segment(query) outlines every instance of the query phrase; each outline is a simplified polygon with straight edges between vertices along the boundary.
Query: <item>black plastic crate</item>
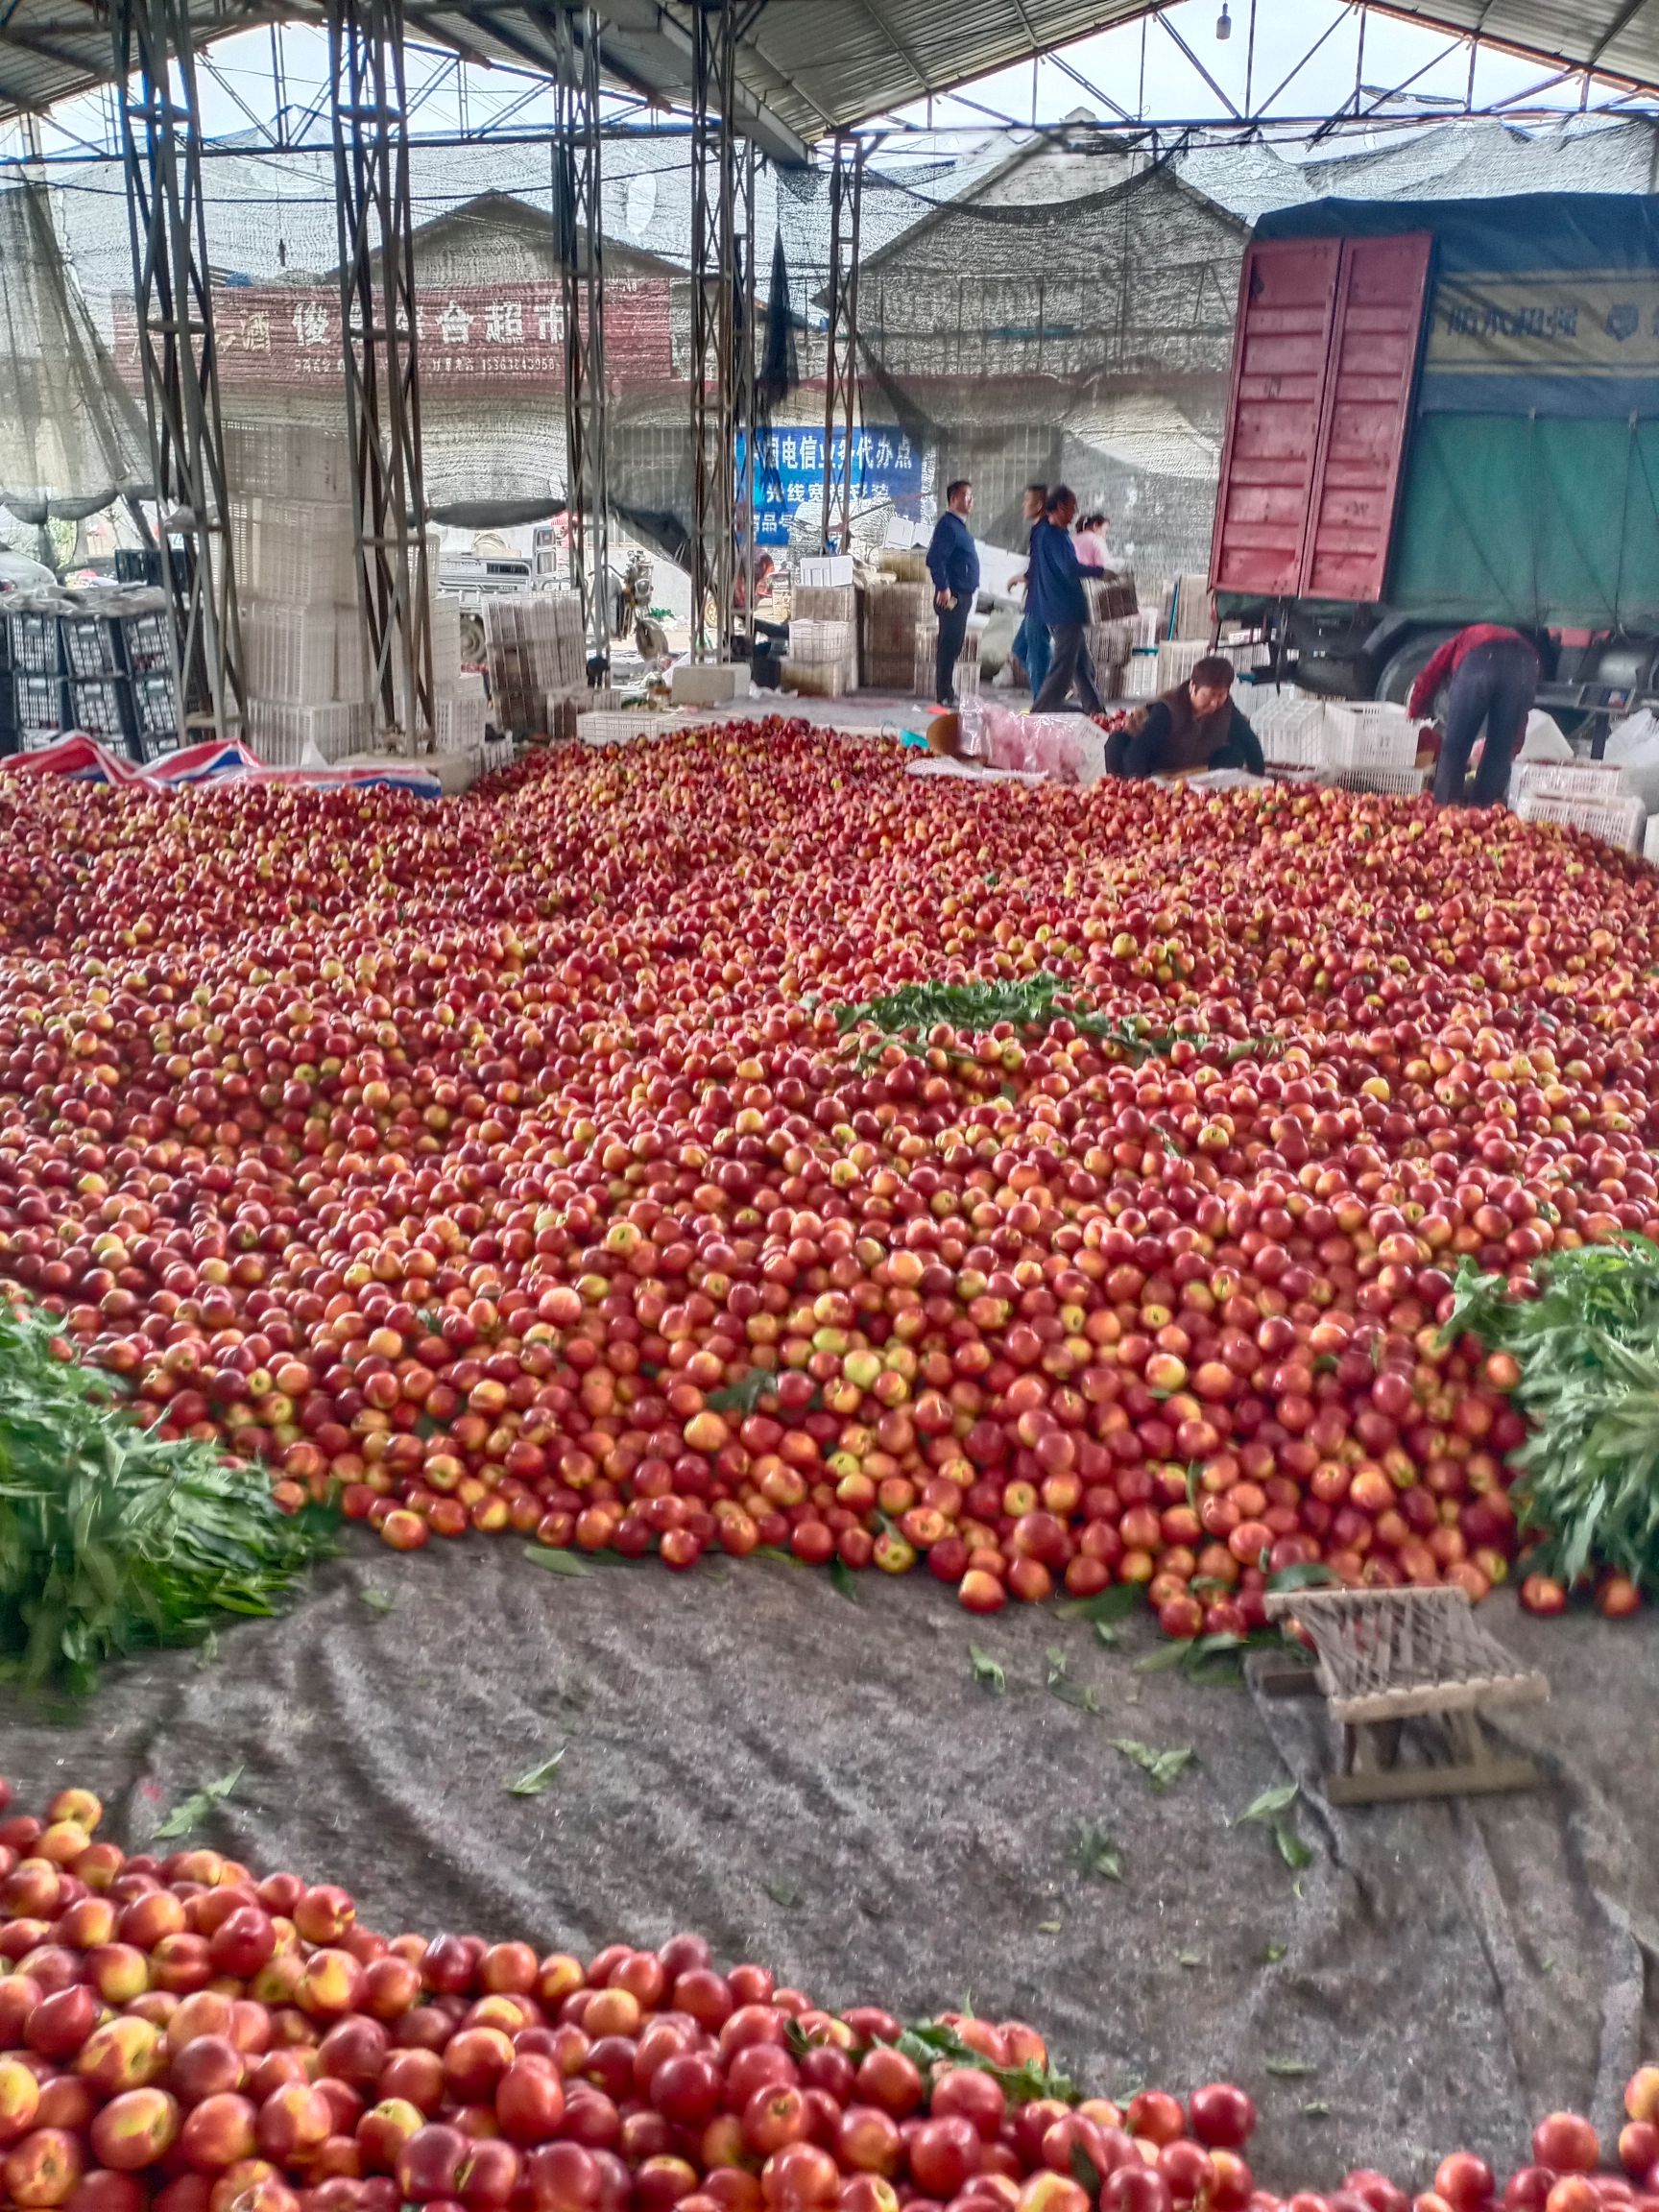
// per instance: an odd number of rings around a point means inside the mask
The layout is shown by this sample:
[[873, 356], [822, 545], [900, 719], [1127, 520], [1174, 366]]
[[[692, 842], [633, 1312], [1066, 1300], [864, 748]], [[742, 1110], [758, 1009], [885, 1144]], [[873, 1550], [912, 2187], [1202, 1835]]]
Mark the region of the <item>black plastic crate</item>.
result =
[[133, 678], [168, 673], [171, 663], [171, 616], [165, 610], [128, 615], [122, 618], [124, 665]]
[[6, 612], [6, 624], [10, 635], [11, 663], [15, 675], [57, 677], [60, 671], [60, 646], [59, 618], [56, 613], [17, 609]]
[[178, 741], [180, 721], [176, 689], [170, 673], [162, 672], [136, 676], [132, 679], [132, 725], [136, 734], [141, 740], [160, 742], [170, 747]]
[[30, 672], [16, 672], [11, 679], [13, 726], [21, 735], [54, 737], [69, 725], [65, 721], [66, 705], [62, 682], [56, 674], [46, 675]]
[[68, 696], [68, 726], [105, 741], [126, 746], [134, 732], [133, 705], [129, 681], [116, 675], [88, 678], [69, 678], [65, 686]]
[[158, 551], [149, 547], [118, 548], [115, 554], [115, 577], [119, 584], [160, 585], [162, 574]]
[[70, 678], [94, 678], [114, 676], [124, 672], [123, 644], [120, 620], [114, 616], [85, 613], [65, 614], [60, 619], [64, 670]]

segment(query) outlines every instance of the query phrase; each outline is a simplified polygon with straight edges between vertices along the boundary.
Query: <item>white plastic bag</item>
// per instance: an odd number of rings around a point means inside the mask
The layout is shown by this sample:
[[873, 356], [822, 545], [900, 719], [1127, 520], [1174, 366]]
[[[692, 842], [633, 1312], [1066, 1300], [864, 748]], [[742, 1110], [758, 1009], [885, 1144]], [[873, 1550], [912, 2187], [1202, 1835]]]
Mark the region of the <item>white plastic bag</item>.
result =
[[1640, 796], [1648, 811], [1659, 810], [1659, 719], [1650, 709], [1643, 709], [1616, 724], [1608, 739], [1603, 757], [1623, 770], [1630, 789]]
[[1519, 757], [1523, 760], [1570, 761], [1575, 757], [1572, 747], [1552, 716], [1543, 709], [1533, 709], [1529, 713], [1524, 741]]

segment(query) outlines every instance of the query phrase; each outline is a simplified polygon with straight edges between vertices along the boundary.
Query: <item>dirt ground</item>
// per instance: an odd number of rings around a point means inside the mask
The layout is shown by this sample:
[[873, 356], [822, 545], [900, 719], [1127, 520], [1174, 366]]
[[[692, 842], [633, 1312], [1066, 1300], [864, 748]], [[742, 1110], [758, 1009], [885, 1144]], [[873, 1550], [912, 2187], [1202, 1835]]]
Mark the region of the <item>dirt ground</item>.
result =
[[[517, 1540], [476, 1540], [405, 1559], [356, 1538], [284, 1620], [229, 1629], [211, 1653], [172, 1653], [118, 1669], [79, 1717], [0, 1711], [0, 1766], [32, 1800], [72, 1779], [105, 1793], [114, 1833], [137, 1844], [182, 1797], [239, 1765], [242, 1778], [201, 1839], [351, 1888], [372, 1926], [463, 1929], [580, 1950], [697, 1928], [725, 1960], [755, 1955], [825, 2003], [878, 2002], [910, 2017], [958, 2006], [1031, 2019], [1091, 2088], [1241, 2080], [1262, 2108], [1256, 2165], [1271, 2186], [1327, 2185], [1361, 2162], [1421, 2186], [1437, 2153], [1462, 2144], [1513, 2166], [1537, 2115], [1568, 2104], [1612, 2126], [1623, 2081], [1640, 2056], [1659, 2055], [1658, 1625], [1532, 1622], [1495, 1599], [1484, 1619], [1554, 1685], [1551, 1704], [1519, 1715], [1511, 1739], [1538, 1754], [1546, 1783], [1530, 1795], [1334, 1814], [1317, 1791], [1328, 1745], [1321, 1709], [1138, 1669], [1156, 1640], [1137, 1622], [1107, 1650], [1088, 1623], [1021, 1607], [975, 1623], [928, 1579], [859, 1576], [854, 1603], [820, 1575], [769, 1560], [710, 1564], [681, 1579], [651, 1564], [597, 1566], [583, 1579], [536, 1571]], [[1238, 1820], [1262, 1791], [1294, 1778], [1303, 1788], [1292, 1815], [1312, 1858], [1300, 1874], [1283, 1862], [1267, 1826]], [[1162, 1794], [1113, 1740], [1196, 1754]], [[1077, 1847], [1085, 1823], [1118, 1848], [1120, 1881], [1086, 1871]], [[545, 1792], [515, 1797], [506, 1785], [562, 1750]], [[1099, 1712], [1054, 1694], [1050, 1648]], [[1003, 1667], [1002, 1694], [974, 1679], [971, 1640]]]

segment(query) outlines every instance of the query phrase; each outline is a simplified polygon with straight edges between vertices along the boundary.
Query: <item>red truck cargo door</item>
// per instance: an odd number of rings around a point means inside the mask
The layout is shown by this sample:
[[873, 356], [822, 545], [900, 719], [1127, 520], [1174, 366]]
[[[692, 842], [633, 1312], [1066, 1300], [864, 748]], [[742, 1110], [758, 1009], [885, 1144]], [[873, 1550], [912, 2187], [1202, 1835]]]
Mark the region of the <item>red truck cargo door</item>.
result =
[[1330, 356], [1300, 575], [1294, 589], [1302, 596], [1363, 603], [1382, 599], [1414, 384], [1432, 243], [1427, 232], [1344, 241]]
[[1265, 596], [1294, 595], [1303, 570], [1344, 242], [1335, 238], [1254, 242], [1245, 253], [1234, 351], [1231, 395], [1213, 540], [1211, 589]]

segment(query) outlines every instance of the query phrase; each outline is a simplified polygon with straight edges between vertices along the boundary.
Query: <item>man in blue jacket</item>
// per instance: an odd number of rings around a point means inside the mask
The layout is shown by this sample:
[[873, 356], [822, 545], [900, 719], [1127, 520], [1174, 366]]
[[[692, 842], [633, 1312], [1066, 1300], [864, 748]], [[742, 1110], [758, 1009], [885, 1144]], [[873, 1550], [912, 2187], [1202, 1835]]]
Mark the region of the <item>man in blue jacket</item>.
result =
[[938, 623], [935, 675], [938, 703], [947, 708], [955, 708], [954, 671], [963, 647], [979, 583], [979, 565], [976, 545], [966, 520], [973, 508], [972, 482], [959, 478], [947, 486], [947, 504], [936, 522], [926, 555], [926, 565], [934, 586]]
[[1047, 625], [1052, 640], [1052, 657], [1047, 675], [1033, 701], [1032, 712], [1063, 711], [1074, 684], [1085, 711], [1094, 713], [1102, 709], [1084, 636], [1090, 616], [1083, 577], [1105, 574], [1099, 565], [1081, 566], [1070, 532], [1077, 502], [1070, 488], [1060, 484], [1049, 493], [1043, 518], [1033, 529], [1029, 551], [1027, 605], [1037, 620]]

